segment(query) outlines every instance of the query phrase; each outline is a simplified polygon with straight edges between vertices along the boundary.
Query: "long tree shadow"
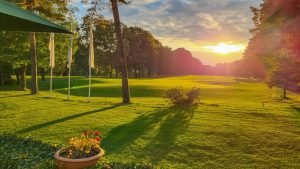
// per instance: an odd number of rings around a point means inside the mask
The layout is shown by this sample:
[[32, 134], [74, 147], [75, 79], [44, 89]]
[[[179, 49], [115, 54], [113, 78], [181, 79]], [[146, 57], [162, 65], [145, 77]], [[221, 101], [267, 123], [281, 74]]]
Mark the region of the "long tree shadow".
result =
[[[67, 89], [68, 86], [68, 82], [67, 77], [53, 77], [53, 90]], [[83, 86], [88, 85], [88, 78], [82, 77], [71, 77], [71, 81], [72, 81], [71, 87], [79, 87]], [[40, 77], [38, 80], [39, 90], [42, 91], [49, 91], [50, 81], [48, 76], [45, 81], [41, 81]], [[0, 86], [0, 91], [19, 91], [20, 87], [20, 86], [14, 83], [13, 85]], [[92, 82], [92, 84], [102, 84], [106, 82], [101, 79], [93, 79]], [[26, 80], [27, 84], [27, 89], [30, 90], [31, 82], [30, 78]]]
[[138, 117], [131, 122], [116, 127], [111, 130], [102, 142], [101, 144], [107, 152], [108, 153], [116, 153], [123, 150], [123, 149], [131, 144], [142, 135], [153, 128], [161, 119], [168, 115], [168, 114], [165, 110], [165, 109], [160, 111], [148, 114], [144, 114]]
[[[0, 96], [0, 98], [4, 98], [15, 97], [20, 97], [27, 96], [31, 96], [31, 94], [27, 93], [23, 93], [25, 94], [13, 95], [8, 95]], [[12, 89], [12, 91], [13, 91], [13, 90]]]
[[[68, 81], [66, 77], [61, 77], [63, 78], [58, 77], [54, 77], [53, 82], [53, 90], [59, 90], [64, 89], [66, 90], [68, 86]], [[87, 85], [88, 85], [88, 78], [80, 77], [71, 77], [71, 81], [72, 81], [71, 87], [81, 87]], [[43, 91], [48, 91], [49, 89], [50, 84], [48, 83], [50, 82], [49, 79], [46, 79], [46, 81], [41, 81], [39, 82], [40, 86], [40, 90]], [[93, 79], [92, 82], [92, 84], [101, 84], [106, 83], [103, 80], [99, 79]]]
[[104, 108], [91, 111], [80, 113], [58, 119], [47, 122], [33, 126], [20, 130], [15, 133], [19, 134], [23, 134], [26, 133], [43, 128], [48, 126], [53, 125], [70, 120], [81, 117], [88, 115], [105, 111], [122, 106], [124, 104], [118, 104], [108, 107], [106, 107]]
[[166, 117], [160, 126], [158, 134], [148, 143], [143, 150], [143, 153], [147, 152], [147, 154], [150, 154], [149, 157], [153, 161], [159, 161], [166, 158], [166, 155], [172, 151], [176, 151], [176, 139], [182, 134], [184, 134], [188, 126], [190, 120], [192, 119], [197, 108], [197, 106], [194, 106], [190, 107], [176, 107], [167, 110], [170, 115]]
[[[150, 86], [144, 86], [132, 85], [130, 88], [132, 98], [133, 97], [158, 97], [163, 96], [163, 95], [165, 91], [162, 89], [160, 89], [154, 88]], [[121, 86], [117, 86], [113, 85], [111, 86], [93, 86], [93, 88], [91, 90], [93, 94], [92, 93], [92, 97], [121, 97], [122, 95]], [[88, 90], [88, 86], [82, 86], [84, 87], [79, 87], [72, 89], [71, 95], [76, 96], [86, 96], [86, 94]], [[58, 92], [62, 94], [67, 94], [68, 90], [65, 88], [63, 89], [56, 90], [56, 92]]]
[[[103, 140], [102, 145], [107, 152], [112, 154], [117, 153], [121, 151], [125, 148], [129, 146], [136, 140], [149, 131], [154, 129], [155, 126], [162, 123], [159, 133], [155, 138], [158, 144], [163, 144], [158, 147], [164, 149], [163, 145], [169, 147], [174, 141], [176, 137], [179, 133], [183, 132], [183, 129], [187, 127], [188, 121], [192, 118], [195, 108], [182, 108], [174, 106], [167, 108], [163, 109], [150, 114], [142, 115], [133, 120], [132, 122], [118, 126], [110, 131], [106, 138]], [[151, 154], [154, 156], [156, 154]]]
[[[296, 105], [290, 107], [296, 111], [296, 113], [294, 115], [295, 119], [296, 119], [300, 122], [300, 107], [298, 106], [294, 106]], [[297, 126], [300, 127], [300, 123], [298, 123], [297, 122]]]

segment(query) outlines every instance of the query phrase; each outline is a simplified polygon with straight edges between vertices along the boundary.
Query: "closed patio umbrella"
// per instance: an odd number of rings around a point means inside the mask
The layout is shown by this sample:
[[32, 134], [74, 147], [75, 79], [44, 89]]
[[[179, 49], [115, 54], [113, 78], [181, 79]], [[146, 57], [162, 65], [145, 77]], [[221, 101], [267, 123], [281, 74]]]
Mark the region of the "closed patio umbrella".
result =
[[45, 19], [31, 12], [21, 8], [14, 4], [6, 1], [7, 0], [0, 0], [0, 30], [11, 31], [17, 31], [38, 32], [48, 32], [63, 33], [72, 34], [70, 31], [63, 27], [59, 25]]

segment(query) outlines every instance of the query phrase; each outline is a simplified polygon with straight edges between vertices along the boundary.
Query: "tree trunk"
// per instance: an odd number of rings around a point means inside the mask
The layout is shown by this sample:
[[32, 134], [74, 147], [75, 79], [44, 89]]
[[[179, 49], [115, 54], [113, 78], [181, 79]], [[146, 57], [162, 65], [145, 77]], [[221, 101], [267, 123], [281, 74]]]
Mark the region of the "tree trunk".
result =
[[12, 78], [12, 69], [11, 71], [12, 67], [10, 66], [9, 65], [7, 73], [4, 78], [5, 79], [4, 82], [5, 85], [5, 82], [9, 84], [11, 82]]
[[40, 71], [42, 79], [40, 80], [45, 81], [45, 73], [46, 73], [44, 68], [41, 68], [41, 73]]
[[144, 69], [142, 69], [141, 73], [141, 77], [144, 78], [145, 76]]
[[34, 32], [30, 32], [30, 53], [31, 69], [31, 94], [36, 94], [38, 93], [38, 89], [37, 74], [37, 65], [36, 48], [36, 43], [35, 34]]
[[135, 78], [138, 78], [138, 69], [136, 69], [134, 70], [135, 76]]
[[3, 70], [3, 66], [1, 62], [0, 64], [0, 85], [3, 86], [4, 86], [4, 81]]
[[118, 78], [118, 75], [119, 73], [117, 68], [115, 68], [115, 78]]
[[110, 66], [109, 78], [112, 78], [113, 74], [113, 65], [111, 63]]
[[152, 70], [148, 69], [147, 72], [147, 78], [151, 78], [152, 76]]
[[283, 90], [283, 98], [286, 99], [288, 98], [287, 95], [288, 83], [287, 79], [284, 83]]
[[119, 49], [120, 55], [121, 72], [122, 78], [122, 89], [123, 99], [123, 103], [130, 103], [130, 96], [128, 82], [128, 78], [127, 63], [126, 56], [124, 51], [123, 40], [121, 29], [121, 27], [119, 15], [117, 0], [111, 0], [112, 10], [114, 18], [115, 28], [116, 35]]
[[21, 67], [21, 77], [20, 90], [21, 90], [25, 91], [26, 89], [26, 65], [22, 64]]
[[15, 71], [16, 78], [17, 82], [15, 83], [20, 84], [20, 68], [16, 68]]

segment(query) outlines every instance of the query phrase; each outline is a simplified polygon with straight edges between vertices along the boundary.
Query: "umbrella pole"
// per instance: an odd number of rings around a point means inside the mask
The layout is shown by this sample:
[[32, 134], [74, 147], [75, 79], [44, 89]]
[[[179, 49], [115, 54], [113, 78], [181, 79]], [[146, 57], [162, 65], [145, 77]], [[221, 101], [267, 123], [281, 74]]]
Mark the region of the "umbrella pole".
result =
[[70, 100], [70, 90], [71, 76], [71, 67], [69, 64], [69, 71], [68, 84], [68, 100]]
[[52, 79], [53, 75], [53, 68], [51, 65], [50, 78], [50, 97], [52, 97], [52, 87], [53, 77]]
[[89, 65], [89, 91], [88, 96], [90, 100], [91, 94], [91, 68]]
[[[72, 47], [73, 43], [72, 45], [73, 36], [71, 34], [70, 39], [69, 51], [68, 55], [69, 54], [68, 58], [69, 64], [68, 62], [69, 66], [68, 64], [69, 70], [68, 85], [68, 100], [70, 100], [70, 93], [71, 79], [71, 67], [72, 53]], [[71, 32], [72, 30], [73, 25], [71, 21]]]

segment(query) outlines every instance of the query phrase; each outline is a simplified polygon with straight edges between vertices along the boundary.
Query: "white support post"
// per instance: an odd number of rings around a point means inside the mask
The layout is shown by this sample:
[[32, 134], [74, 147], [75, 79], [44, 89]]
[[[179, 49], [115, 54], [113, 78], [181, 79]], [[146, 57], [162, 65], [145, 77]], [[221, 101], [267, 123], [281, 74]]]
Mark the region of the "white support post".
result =
[[91, 93], [91, 68], [89, 65], [89, 90], [88, 97], [90, 101]]
[[53, 77], [53, 68], [51, 65], [50, 79], [50, 97], [52, 97], [52, 91]]

